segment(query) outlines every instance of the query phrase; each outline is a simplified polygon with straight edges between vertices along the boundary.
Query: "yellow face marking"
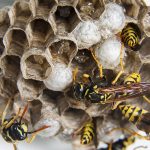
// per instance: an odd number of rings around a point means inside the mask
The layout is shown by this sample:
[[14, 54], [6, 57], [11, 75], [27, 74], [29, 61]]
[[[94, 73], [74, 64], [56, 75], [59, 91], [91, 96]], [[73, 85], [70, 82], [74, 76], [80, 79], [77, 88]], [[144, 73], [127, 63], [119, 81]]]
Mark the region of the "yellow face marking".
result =
[[28, 130], [27, 124], [26, 126], [23, 122], [23, 124], [21, 124], [21, 126], [24, 131], [25, 132], [29, 131]]

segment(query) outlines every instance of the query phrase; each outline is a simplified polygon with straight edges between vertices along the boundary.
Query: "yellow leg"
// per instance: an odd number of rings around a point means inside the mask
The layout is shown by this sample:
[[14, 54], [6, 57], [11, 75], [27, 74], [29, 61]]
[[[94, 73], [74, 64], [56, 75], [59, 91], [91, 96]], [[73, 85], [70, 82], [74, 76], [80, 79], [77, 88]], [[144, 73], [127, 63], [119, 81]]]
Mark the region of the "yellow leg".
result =
[[76, 67], [73, 72], [73, 79], [74, 83], [76, 80], [76, 76], [78, 72], [78, 67]]
[[24, 109], [22, 114], [20, 118], [20, 124], [21, 122], [21, 121], [26, 112], [28, 108], [28, 104], [27, 104]]
[[103, 78], [103, 67], [102, 66], [96, 57], [94, 53], [92, 48], [90, 48], [91, 53], [94, 59], [98, 66], [99, 70], [99, 74], [100, 78]]
[[117, 82], [120, 77], [124, 72], [123, 58], [123, 51], [124, 45], [122, 43], [120, 53], [120, 62], [121, 70], [113, 81], [112, 83], [113, 85]]
[[112, 142], [111, 142], [108, 147], [108, 150], [112, 150]]
[[13, 144], [13, 146], [14, 150], [17, 150], [17, 148], [16, 144]]
[[106, 134], [111, 134], [113, 132], [117, 130], [121, 130], [126, 132], [132, 135], [133, 136], [138, 136], [138, 137], [146, 140], [150, 140], [148, 136], [143, 136], [129, 129], [125, 128], [115, 128], [113, 129]]
[[35, 134], [32, 134], [30, 140], [27, 136], [26, 141], [28, 143], [32, 143], [36, 137], [37, 133], [33, 133]]
[[7, 111], [11, 102], [11, 99], [9, 99], [7, 104], [2, 114], [2, 125], [4, 124], [5, 116], [6, 118]]
[[28, 143], [32, 143], [32, 142], [35, 138], [37, 134], [45, 129], [49, 128], [51, 126], [44, 126], [39, 129], [32, 132], [27, 132], [28, 134], [32, 134], [30, 139], [28, 138], [26, 138], [26, 142]]
[[146, 102], [150, 103], [150, 101], [144, 94], [143, 98]]
[[118, 105], [123, 102], [115, 102], [112, 104], [112, 108], [110, 109], [114, 110], [117, 109]]
[[17, 114], [5, 127], [6, 129], [10, 127], [14, 122], [17, 118], [18, 119], [21, 109], [20, 107], [19, 110]]

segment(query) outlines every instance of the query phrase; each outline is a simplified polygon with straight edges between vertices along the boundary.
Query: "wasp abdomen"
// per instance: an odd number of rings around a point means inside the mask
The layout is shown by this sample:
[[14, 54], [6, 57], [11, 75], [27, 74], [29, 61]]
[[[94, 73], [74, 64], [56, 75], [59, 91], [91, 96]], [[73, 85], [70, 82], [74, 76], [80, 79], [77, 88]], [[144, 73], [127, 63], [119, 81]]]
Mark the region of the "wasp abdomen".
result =
[[136, 51], [138, 49], [134, 49], [139, 46], [139, 41], [141, 37], [141, 35], [139, 34], [141, 34], [139, 29], [137, 29], [137, 27], [135, 25], [129, 24], [122, 30], [121, 36], [122, 42], [131, 48]]
[[130, 105], [119, 105], [119, 108], [126, 119], [127, 119], [131, 122], [135, 124], [136, 124], [140, 121], [140, 117], [141, 118], [143, 114], [147, 113], [147, 111], [138, 107]]
[[95, 135], [94, 130], [94, 126], [93, 122], [89, 122], [91, 123], [87, 123], [83, 128], [82, 131], [81, 140], [81, 144], [89, 144], [93, 139]]

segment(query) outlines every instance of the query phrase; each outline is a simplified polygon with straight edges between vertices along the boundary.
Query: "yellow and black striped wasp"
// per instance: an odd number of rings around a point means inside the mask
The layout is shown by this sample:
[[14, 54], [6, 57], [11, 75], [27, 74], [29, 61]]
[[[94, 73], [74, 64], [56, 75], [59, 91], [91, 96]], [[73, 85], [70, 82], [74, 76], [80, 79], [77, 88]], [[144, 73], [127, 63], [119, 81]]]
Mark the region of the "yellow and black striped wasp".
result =
[[90, 144], [93, 140], [95, 136], [95, 127], [93, 121], [89, 121], [91, 122], [86, 123], [84, 127], [82, 128], [81, 132], [81, 136], [80, 143], [84, 145], [86, 144]]
[[[98, 84], [94, 83], [92, 79], [89, 74], [83, 74], [83, 78], [89, 79], [87, 83], [81, 82], [76, 82], [76, 77], [78, 70], [77, 68], [76, 68], [73, 74], [74, 74], [74, 78], [73, 89], [74, 98], [76, 98], [78, 100], [87, 100], [93, 103], [104, 103], [102, 102], [109, 98], [110, 94], [108, 93], [103, 94], [99, 93], [98, 88], [99, 90], [99, 88]], [[108, 84], [106, 79], [104, 78], [103, 78], [99, 81], [101, 82], [100, 87], [106, 87], [107, 83]]]
[[[2, 136], [6, 142], [14, 144], [13, 145], [15, 150], [17, 150], [17, 149], [16, 145], [18, 141], [22, 141], [25, 140], [29, 143], [31, 143], [34, 139], [36, 137], [37, 133], [49, 127], [50, 126], [44, 126], [41, 128], [37, 130], [33, 131], [28, 131], [28, 125], [26, 123], [22, 122], [22, 120], [28, 108], [28, 105], [26, 105], [21, 115], [21, 117], [19, 117], [21, 110], [21, 108], [20, 107], [18, 113], [14, 116], [10, 118], [6, 119], [4, 118], [6, 117], [9, 106], [12, 100], [13, 99], [10, 99], [7, 104], [3, 112], [1, 122], [1, 132]], [[31, 135], [31, 137], [29, 140], [28, 135]]]
[[87, 122], [80, 128], [73, 133], [73, 135], [80, 135], [80, 144], [83, 145], [87, 145], [92, 143], [92, 141], [95, 145], [96, 147], [97, 145], [97, 141], [96, 126], [96, 120], [97, 119], [93, 118]]
[[150, 132], [150, 112], [149, 112], [146, 110], [136, 106], [130, 105], [120, 104], [118, 107], [118, 108], [122, 113], [122, 114], [127, 120], [131, 122], [140, 130], [145, 131], [148, 135]]
[[133, 23], [128, 23], [123, 29], [121, 33], [121, 39], [125, 46], [129, 47], [130, 48], [134, 51], [138, 51], [140, 47], [141, 32], [139, 28]]
[[[118, 85], [112, 86], [113, 85], [106, 86], [108, 84], [105, 84], [105, 86], [98, 86], [97, 84], [99, 83], [95, 83], [93, 82], [91, 77], [87, 74], [84, 74], [82, 75], [90, 81], [86, 84], [82, 82], [74, 82], [76, 81], [75, 77], [76, 79], [77, 70], [75, 70], [74, 73], [74, 80], [73, 89], [74, 97], [79, 100], [87, 100], [91, 102], [92, 103], [97, 103], [102, 104], [118, 102], [126, 101], [126, 99], [131, 98], [137, 97], [143, 95], [150, 90], [150, 83], [146, 83], [140, 82], [141, 80], [141, 78], [139, 74], [137, 73], [133, 73], [126, 77], [122, 85]], [[149, 100], [145, 98], [148, 102], [149, 102]]]

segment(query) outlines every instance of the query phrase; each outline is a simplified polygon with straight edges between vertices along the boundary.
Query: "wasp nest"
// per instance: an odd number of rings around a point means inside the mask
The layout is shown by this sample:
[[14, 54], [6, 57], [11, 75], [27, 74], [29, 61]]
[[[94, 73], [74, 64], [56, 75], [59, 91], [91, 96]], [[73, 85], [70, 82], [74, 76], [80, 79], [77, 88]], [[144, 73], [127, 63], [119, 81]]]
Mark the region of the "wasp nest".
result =
[[[91, 53], [92, 49], [98, 61], [102, 64], [104, 71], [109, 78], [110, 82], [114, 79], [115, 75], [120, 71], [120, 57], [122, 58], [124, 67], [124, 72], [123, 76], [127, 75], [133, 72], [140, 72], [143, 82], [150, 82], [150, 53], [149, 49], [150, 37], [150, 15], [149, 2], [145, 0], [138, 1], [122, 0], [116, 0], [112, 1], [104, 0], [31, 0], [16, 0], [12, 6], [3, 8], [0, 11], [0, 88], [0, 95], [2, 103], [7, 99], [18, 93], [18, 97], [14, 102], [14, 111], [16, 112], [18, 108], [28, 102], [30, 110], [25, 118], [30, 122], [33, 128], [37, 129], [45, 124], [51, 127], [38, 134], [45, 137], [51, 137], [55, 136], [66, 141], [72, 142], [74, 149], [87, 149], [92, 150], [96, 149], [94, 143], [84, 146], [80, 144], [78, 134], [74, 139], [72, 135], [94, 117], [97, 121], [97, 140], [105, 142], [111, 142], [113, 138], [117, 139], [121, 133], [117, 132], [110, 136], [106, 135], [109, 130], [127, 124], [127, 122], [119, 117], [110, 109], [111, 105], [107, 105], [93, 104], [76, 100], [73, 93], [72, 88], [74, 77], [73, 72], [78, 66], [78, 73], [75, 80], [82, 83], [82, 74], [87, 73], [94, 77], [97, 84], [100, 84], [97, 64]], [[138, 52], [131, 51], [128, 47], [122, 47], [122, 43], [119, 34], [128, 23], [134, 24], [141, 32], [140, 51]], [[138, 105], [140, 101], [133, 101]]]

